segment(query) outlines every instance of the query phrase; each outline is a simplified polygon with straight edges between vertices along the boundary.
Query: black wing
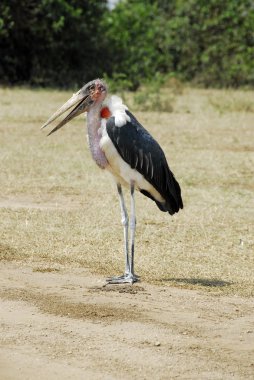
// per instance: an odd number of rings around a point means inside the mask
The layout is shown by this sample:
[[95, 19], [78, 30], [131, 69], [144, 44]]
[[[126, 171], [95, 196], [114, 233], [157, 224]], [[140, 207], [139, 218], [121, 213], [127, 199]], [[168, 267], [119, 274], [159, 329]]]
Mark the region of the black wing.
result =
[[179, 208], [183, 208], [183, 206], [180, 187], [169, 167], [163, 151], [160, 146], [149, 133], [136, 119], [129, 111], [126, 111], [131, 120], [121, 127], [116, 127], [114, 117], [109, 118], [106, 125], [107, 132], [115, 147], [122, 158], [126, 162], [134, 169], [141, 173], [144, 177], [161, 195], [165, 199], [165, 203], [161, 203], [154, 199], [151, 194], [144, 190], [140, 189], [141, 192], [155, 201], [159, 208], [163, 211], [168, 211], [171, 215], [179, 211]]

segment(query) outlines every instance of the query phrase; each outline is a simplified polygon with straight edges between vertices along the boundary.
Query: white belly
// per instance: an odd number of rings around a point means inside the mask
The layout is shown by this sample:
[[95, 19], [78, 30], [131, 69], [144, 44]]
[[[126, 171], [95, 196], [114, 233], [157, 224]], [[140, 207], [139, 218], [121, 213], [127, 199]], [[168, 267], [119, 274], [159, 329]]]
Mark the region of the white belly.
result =
[[140, 189], [145, 190], [151, 194], [157, 201], [161, 202], [165, 201], [154, 187], [144, 178], [142, 174], [135, 169], [133, 169], [122, 159], [108, 135], [106, 129], [107, 128], [103, 128], [102, 135], [100, 142], [100, 146], [105, 155], [107, 159], [109, 164], [106, 169], [111, 172], [117, 182], [125, 186], [129, 186], [133, 182], [135, 183], [135, 187], [140, 190]]

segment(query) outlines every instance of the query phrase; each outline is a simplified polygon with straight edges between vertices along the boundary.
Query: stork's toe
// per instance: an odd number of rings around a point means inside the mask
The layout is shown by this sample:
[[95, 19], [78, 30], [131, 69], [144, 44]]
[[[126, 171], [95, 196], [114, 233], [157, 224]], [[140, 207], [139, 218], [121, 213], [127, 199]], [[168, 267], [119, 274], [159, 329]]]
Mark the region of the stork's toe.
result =
[[133, 284], [135, 282], [139, 281], [139, 276], [133, 275], [129, 273], [121, 276], [116, 276], [110, 277], [106, 279], [107, 284], [119, 284], [128, 283]]

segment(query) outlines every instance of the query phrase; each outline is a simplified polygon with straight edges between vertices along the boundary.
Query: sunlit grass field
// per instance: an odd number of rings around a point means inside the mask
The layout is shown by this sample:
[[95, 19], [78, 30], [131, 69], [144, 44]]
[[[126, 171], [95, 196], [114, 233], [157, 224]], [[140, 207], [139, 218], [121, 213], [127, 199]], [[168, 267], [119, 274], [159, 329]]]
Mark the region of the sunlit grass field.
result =
[[[164, 150], [171, 168], [182, 187], [184, 209], [173, 217], [161, 212], [152, 201], [136, 192], [137, 216], [136, 255], [135, 260], [137, 274], [145, 281], [167, 286], [201, 289], [219, 294], [254, 295], [254, 204], [253, 200], [254, 180], [254, 91], [208, 90], [182, 88], [178, 92], [166, 87], [163, 91], [163, 99], [170, 102], [169, 112], [160, 109], [135, 111], [135, 115], [157, 140]], [[92, 160], [87, 146], [85, 123], [82, 116], [48, 138], [39, 128], [53, 112], [71, 96], [71, 92], [1, 88], [0, 93], [1, 183], [0, 198], [1, 228], [0, 254], [2, 259], [27, 261], [34, 263], [43, 262], [47, 265], [82, 265], [103, 276], [121, 274], [124, 268], [123, 237], [117, 193], [110, 175], [98, 169]], [[126, 94], [128, 104], [132, 104], [132, 95]]]

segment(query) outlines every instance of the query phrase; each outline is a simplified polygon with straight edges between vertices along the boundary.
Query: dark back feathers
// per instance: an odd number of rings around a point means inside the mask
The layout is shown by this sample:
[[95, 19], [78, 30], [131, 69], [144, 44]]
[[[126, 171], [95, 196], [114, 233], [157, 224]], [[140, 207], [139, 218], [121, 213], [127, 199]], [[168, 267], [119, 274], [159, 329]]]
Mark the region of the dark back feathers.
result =
[[[121, 127], [116, 127], [114, 117], [109, 118], [106, 125], [107, 132], [115, 147], [120, 155], [131, 167], [141, 173], [144, 177], [161, 195], [165, 199], [166, 204], [160, 204], [155, 200], [159, 208], [163, 211], [168, 211], [171, 215], [179, 211], [179, 208], [183, 208], [183, 206], [180, 187], [169, 167], [164, 153], [160, 146], [156, 141], [149, 133], [137, 120], [129, 111], [126, 111], [131, 120]], [[140, 189], [141, 192], [153, 199], [153, 197]]]

